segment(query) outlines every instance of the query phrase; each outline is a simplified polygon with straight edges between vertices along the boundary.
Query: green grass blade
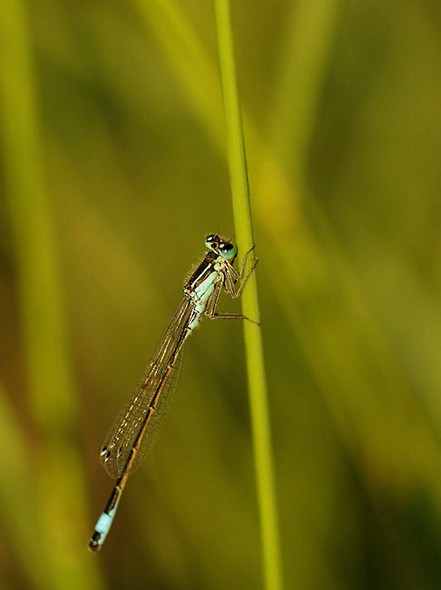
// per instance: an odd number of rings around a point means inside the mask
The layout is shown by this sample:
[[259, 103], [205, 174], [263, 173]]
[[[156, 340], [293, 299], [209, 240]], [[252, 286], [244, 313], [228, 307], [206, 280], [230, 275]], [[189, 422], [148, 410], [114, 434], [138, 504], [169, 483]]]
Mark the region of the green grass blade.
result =
[[87, 553], [86, 504], [84, 486], [77, 447], [69, 434], [73, 432], [76, 406], [64, 316], [58, 249], [53, 213], [45, 185], [36, 88], [33, 72], [31, 47], [25, 5], [19, 0], [4, 0], [0, 22], [0, 36], [3, 41], [0, 52], [0, 81], [3, 98], [1, 102], [8, 203], [19, 277], [19, 290], [26, 355], [30, 411], [39, 437], [39, 454], [34, 460], [39, 470], [31, 471], [33, 491], [37, 505], [35, 512], [42, 534], [35, 542], [46, 557], [47, 575], [51, 580], [52, 587], [63, 589], [101, 587], [96, 568]]
[[[249, 322], [244, 322], [244, 334], [245, 342], [256, 475], [261, 527], [265, 585], [268, 590], [279, 590], [282, 586], [281, 562], [273, 463], [272, 457], [269, 415], [261, 329]], [[229, 0], [214, 0], [216, 16], [220, 67], [227, 133], [228, 159], [235, 225], [238, 244], [243, 254], [252, 247], [253, 242], [250, 197], [244, 141], [237, 85]], [[256, 278], [253, 273], [242, 299], [243, 314], [252, 318], [259, 318], [259, 309]]]
[[156, 36], [173, 69], [180, 89], [196, 114], [203, 124], [212, 142], [221, 149], [222, 141], [221, 127], [218, 122], [222, 120], [221, 106], [218, 99], [218, 86], [214, 64], [203, 44], [196, 33], [193, 25], [180, 4], [169, 0], [132, 0], [135, 7], [139, 10], [142, 17]]
[[38, 507], [33, 489], [33, 481], [31, 472], [28, 468], [31, 458], [23, 430], [12, 408], [2, 384], [0, 382], [0, 423], [2, 427], [2, 444], [5, 449], [13, 449], [13, 452], [3, 453], [0, 474], [0, 500], [2, 527], [9, 539], [9, 549], [19, 557], [22, 571], [36, 590], [48, 588], [50, 581], [47, 566], [47, 556], [42, 555], [41, 544], [35, 541], [41, 537], [41, 529], [38, 525], [36, 516]]

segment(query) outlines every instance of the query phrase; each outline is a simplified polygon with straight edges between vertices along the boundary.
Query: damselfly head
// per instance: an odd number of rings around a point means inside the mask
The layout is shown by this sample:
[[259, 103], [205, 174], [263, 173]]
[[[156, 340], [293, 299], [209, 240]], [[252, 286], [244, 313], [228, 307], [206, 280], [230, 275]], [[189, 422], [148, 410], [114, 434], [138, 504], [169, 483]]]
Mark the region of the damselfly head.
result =
[[206, 237], [205, 241], [205, 245], [218, 255], [229, 261], [233, 261], [237, 254], [237, 249], [235, 245], [230, 242], [230, 240], [223, 238], [216, 234], [211, 234]]

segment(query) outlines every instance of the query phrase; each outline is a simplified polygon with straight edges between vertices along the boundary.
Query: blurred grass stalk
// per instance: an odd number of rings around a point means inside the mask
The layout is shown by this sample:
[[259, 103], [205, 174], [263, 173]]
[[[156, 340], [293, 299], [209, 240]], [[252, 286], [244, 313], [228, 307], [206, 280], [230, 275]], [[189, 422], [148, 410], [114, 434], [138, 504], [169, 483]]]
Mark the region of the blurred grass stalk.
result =
[[[265, 585], [268, 590], [280, 590], [282, 586], [282, 578], [278, 520], [271, 443], [269, 415], [261, 329], [249, 322], [244, 322], [244, 331], [251, 414], [258, 499], [260, 514]], [[234, 219], [239, 250], [244, 254], [253, 246], [252, 226], [249, 188], [245, 149], [237, 84], [229, 0], [214, 0], [221, 78], [227, 135], [227, 146]], [[256, 320], [260, 319], [256, 278], [253, 272], [243, 294], [241, 306], [245, 315]]]
[[37, 543], [44, 559], [50, 586], [56, 588], [101, 588], [95, 564], [87, 556], [86, 500], [78, 453], [74, 449], [71, 434], [74, 430], [75, 404], [74, 391], [63, 308], [60, 269], [52, 213], [45, 184], [37, 101], [37, 90], [33, 74], [30, 39], [25, 6], [21, 0], [5, 0], [2, 4], [2, 16], [0, 20], [0, 79], [2, 94], [1, 108], [6, 182], [12, 230], [19, 272], [19, 289], [27, 364], [30, 412], [34, 420], [41, 447], [38, 453], [34, 450], [30, 478], [33, 484], [28, 490], [36, 509], [34, 519], [22, 533], [30, 536], [23, 544]]
[[0, 504], [2, 508], [2, 529], [19, 562], [23, 574], [36, 590], [44, 590], [50, 586], [50, 578], [45, 561], [42, 557], [41, 545], [35, 541], [41, 536], [41, 528], [33, 525], [37, 508], [36, 496], [32, 492], [34, 483], [29, 468], [29, 451], [26, 438], [6, 394], [3, 386], [0, 382], [0, 421], [2, 432], [2, 445], [4, 449], [13, 449], [13, 452], [6, 452], [2, 454], [2, 467], [0, 471]]

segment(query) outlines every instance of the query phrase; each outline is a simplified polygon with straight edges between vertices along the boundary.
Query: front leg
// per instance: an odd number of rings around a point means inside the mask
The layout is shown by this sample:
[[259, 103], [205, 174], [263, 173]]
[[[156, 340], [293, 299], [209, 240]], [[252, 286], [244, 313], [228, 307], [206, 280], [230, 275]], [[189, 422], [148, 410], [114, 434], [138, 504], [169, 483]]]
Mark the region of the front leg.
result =
[[[249, 254], [255, 249], [255, 244], [251, 249], [246, 252], [239, 272], [236, 271], [233, 266], [229, 264], [226, 270], [224, 285], [225, 291], [233, 298], [238, 298], [241, 294], [251, 274], [255, 269], [259, 261], [260, 260], [256, 258], [253, 265], [244, 278], [243, 277], [246, 264]], [[237, 291], [234, 284], [239, 281], [239, 284]]]
[[[207, 303], [207, 306], [205, 310], [205, 315], [211, 319], [238, 319], [247, 320], [255, 324], [260, 326], [260, 323], [253, 320], [242, 314], [234, 313], [216, 313], [216, 311], [222, 287], [224, 287], [228, 294], [231, 294], [227, 287], [227, 281], [230, 281], [230, 287], [233, 293], [232, 297], [234, 298], [238, 297], [242, 289], [236, 293], [234, 290], [234, 283], [227, 273], [224, 277], [224, 281], [217, 283]], [[250, 272], [252, 271], [257, 263], [257, 260], [256, 262]], [[249, 272], [246, 278], [247, 279], [250, 273]]]

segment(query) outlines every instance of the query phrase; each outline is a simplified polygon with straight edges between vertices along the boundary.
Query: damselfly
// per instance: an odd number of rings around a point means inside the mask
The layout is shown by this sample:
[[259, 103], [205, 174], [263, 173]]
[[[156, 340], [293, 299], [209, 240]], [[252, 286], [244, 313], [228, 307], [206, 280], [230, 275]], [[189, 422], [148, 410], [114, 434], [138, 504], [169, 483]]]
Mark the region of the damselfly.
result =
[[251, 273], [257, 264], [257, 259], [244, 277], [246, 262], [251, 250], [246, 253], [239, 273], [232, 267], [237, 254], [237, 247], [229, 241], [215, 234], [211, 234], [205, 238], [205, 244], [208, 249], [204, 258], [185, 285], [183, 299], [165, 331], [157, 350], [129, 405], [123, 409], [107, 436], [100, 454], [101, 462], [109, 476], [117, 480], [104, 510], [98, 520], [88, 546], [93, 551], [100, 550], [112, 524], [118, 505], [129, 475], [139, 463], [142, 453], [150, 449], [157, 436], [176, 385], [176, 376], [180, 363], [182, 347], [187, 338], [197, 326], [204, 315], [212, 319], [250, 319], [240, 314], [215, 312], [222, 289], [232, 298], [239, 297]]

